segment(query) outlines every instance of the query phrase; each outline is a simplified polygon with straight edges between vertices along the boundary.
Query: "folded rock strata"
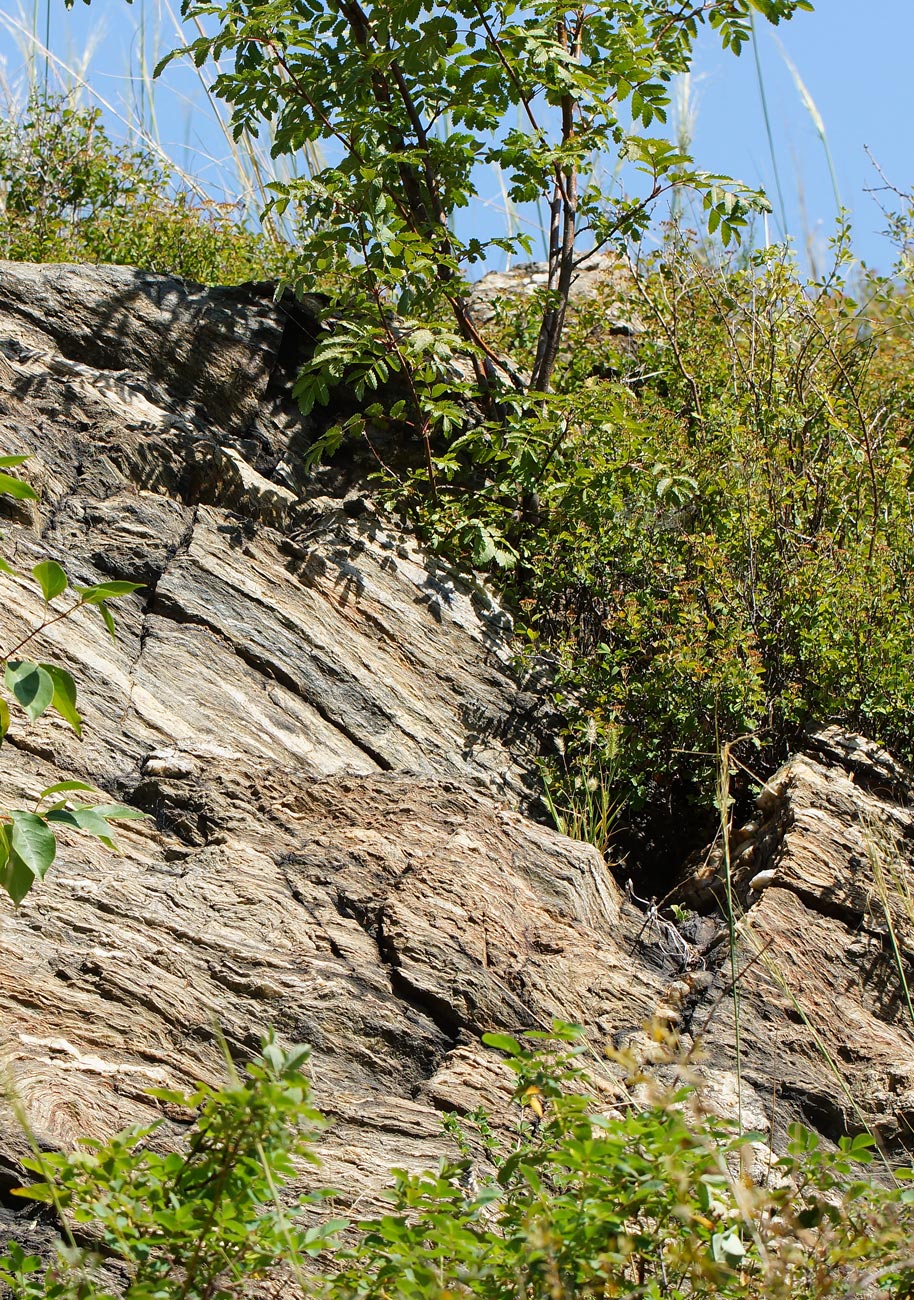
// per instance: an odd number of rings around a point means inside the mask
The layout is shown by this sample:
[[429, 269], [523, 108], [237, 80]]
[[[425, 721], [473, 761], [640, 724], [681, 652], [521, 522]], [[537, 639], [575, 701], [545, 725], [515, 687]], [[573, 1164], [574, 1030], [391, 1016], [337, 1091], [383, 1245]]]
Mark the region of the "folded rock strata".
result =
[[[624, 1082], [603, 1060], [606, 1047], [651, 1052], [644, 1024], [659, 1015], [690, 1048], [699, 1031], [708, 1104], [742, 1112], [777, 1147], [790, 1121], [804, 1118], [830, 1137], [873, 1122], [890, 1152], [907, 1146], [914, 1117], [914, 1037], [876, 888], [881, 866], [906, 973], [913, 927], [904, 910], [911, 851], [908, 778], [887, 757], [835, 733], [789, 764], [763, 795], [759, 825], [746, 832], [738, 865], [741, 1048], [738, 1062], [726, 931], [717, 912], [721, 871], [713, 853], [679, 893], [701, 913], [682, 926], [666, 911], [646, 916], [619, 887], [594, 849], [556, 834], [527, 815], [550, 718], [541, 692], [515, 675], [510, 620], [477, 578], [456, 573], [394, 528], [344, 476], [308, 479], [295, 468], [307, 435], [292, 413], [287, 384], [307, 337], [308, 303], [292, 312], [259, 287], [210, 292], [123, 268], [0, 267], [0, 425], [3, 451], [28, 452], [39, 506], [12, 506], [4, 554], [20, 570], [56, 557], [78, 583], [116, 577], [146, 584], [117, 607], [117, 645], [89, 609], [41, 635], [40, 650], [76, 676], [86, 730], [81, 743], [54, 717], [14, 728], [0, 752], [0, 806], [20, 807], [50, 783], [72, 775], [151, 815], [124, 828], [118, 857], [84, 840], [64, 840], [55, 868], [18, 910], [0, 906], [0, 1046], [36, 1140], [51, 1147], [160, 1116], [166, 1140], [177, 1140], [186, 1122], [146, 1096], [147, 1087], [224, 1078], [220, 1035], [239, 1058], [254, 1050], [266, 1027], [312, 1044], [316, 1099], [329, 1118], [320, 1177], [363, 1204], [394, 1166], [422, 1167], [447, 1149], [439, 1112], [485, 1103], [510, 1115], [509, 1079], [479, 1036], [488, 1029], [546, 1028], [555, 1016], [586, 1026], [596, 1071], [613, 1097], [625, 1100]], [[3, 577], [0, 646], [7, 648], [42, 617], [33, 584]], [[10, 1108], [0, 1116], [0, 1211], [9, 1218], [26, 1140]]]

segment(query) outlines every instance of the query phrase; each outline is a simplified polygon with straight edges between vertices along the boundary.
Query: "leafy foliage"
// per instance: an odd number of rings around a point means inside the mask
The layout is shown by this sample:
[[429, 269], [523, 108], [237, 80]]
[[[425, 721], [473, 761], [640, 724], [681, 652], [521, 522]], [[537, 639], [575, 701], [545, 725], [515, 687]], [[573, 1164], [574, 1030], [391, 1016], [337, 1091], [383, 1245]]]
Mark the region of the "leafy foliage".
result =
[[[266, 121], [273, 127], [273, 155], [293, 158], [319, 142], [330, 145], [326, 166], [291, 182], [273, 182], [275, 210], [297, 209], [304, 237], [293, 282], [302, 291], [328, 279], [347, 285], [344, 318], [358, 325], [345, 340], [357, 382], [379, 386], [392, 366], [403, 373], [409, 392], [405, 422], [424, 440], [431, 480], [435, 480], [428, 439], [443, 428], [435, 390], [445, 375], [434, 354], [444, 340], [437, 325], [444, 317], [475, 365], [475, 382], [484, 393], [505, 384], [544, 394], [549, 388], [560, 345], [571, 284], [583, 240], [596, 249], [617, 238], [640, 239], [655, 201], [667, 191], [687, 188], [700, 194], [710, 227], [726, 242], [738, 236], [752, 210], [766, 207], [762, 196], [697, 169], [689, 156], [662, 138], [671, 79], [688, 69], [700, 27], [707, 26], [736, 54], [748, 38], [753, 10], [775, 23], [810, 5], [806, 0], [720, 0], [690, 8], [664, 0], [638, 0], [575, 9], [557, 0], [423, 0], [375, 4], [354, 0], [184, 0], [182, 12], [202, 33], [185, 48], [198, 67], [216, 61], [215, 94], [230, 105], [235, 135], [256, 135]], [[512, 203], [549, 202], [549, 279], [540, 298], [537, 344], [527, 380], [511, 371], [481, 337], [467, 304], [467, 271], [495, 247], [513, 253], [530, 244], [524, 234], [460, 236], [458, 214], [476, 198], [480, 168], [496, 167]], [[609, 157], [639, 179], [630, 193], [609, 194], [596, 182], [597, 167]], [[319, 349], [302, 382], [305, 404], [325, 398], [328, 351]], [[408, 358], [391, 331], [391, 312], [402, 318], [396, 333], [410, 337], [418, 358]]]
[[[86, 586], [73, 585], [58, 562], [45, 559], [34, 566], [30, 576], [44, 600], [45, 616], [39, 625], [25, 633], [11, 649], [0, 652], [4, 686], [17, 707], [32, 724], [50, 709], [56, 712], [78, 737], [82, 735], [82, 720], [77, 707], [77, 688], [71, 673], [57, 664], [15, 657], [48, 627], [69, 618], [84, 607], [96, 607], [113, 639], [115, 628], [109, 602], [133, 593], [142, 585], [126, 581], [112, 581]], [[95, 837], [112, 850], [116, 849], [111, 821], [145, 818], [145, 813], [123, 805], [108, 803], [72, 804], [68, 796], [77, 791], [92, 791], [92, 787], [78, 780], [64, 780], [42, 790], [32, 810], [0, 809], [0, 886], [18, 906], [36, 881], [43, 878], [57, 856], [57, 832], [64, 827]], [[0, 492], [19, 500], [34, 500], [38, 496], [25, 479], [3, 472], [24, 463], [26, 455], [0, 456]], [[7, 735], [13, 722], [9, 703], [0, 695], [0, 745]], [[52, 608], [50, 603], [70, 590], [74, 594], [63, 608]], [[0, 557], [0, 573], [11, 579], [20, 575]]]
[[[517, 1078], [515, 1097], [522, 1114], [510, 1149], [497, 1148], [485, 1117], [474, 1125], [481, 1142], [455, 1123], [465, 1158], [427, 1175], [397, 1173], [388, 1214], [360, 1224], [362, 1236], [346, 1268], [332, 1278], [328, 1289], [335, 1300], [459, 1294], [499, 1300], [522, 1293], [533, 1300], [596, 1295], [752, 1297], [854, 1295], [864, 1278], [903, 1295], [911, 1280], [905, 1236], [911, 1213], [907, 1192], [882, 1189], [858, 1176], [872, 1159], [872, 1141], [866, 1134], [843, 1140], [837, 1152], [823, 1152], [815, 1135], [796, 1127], [789, 1154], [773, 1163], [771, 1186], [755, 1185], [741, 1172], [759, 1138], [701, 1110], [687, 1087], [665, 1092], [653, 1085], [653, 1101], [610, 1114], [596, 1102], [581, 1062], [586, 1048], [574, 1027], [555, 1025], [552, 1033], [489, 1034], [484, 1041], [504, 1052]], [[482, 1145], [492, 1170], [474, 1191], [466, 1175]], [[556, 1035], [568, 1044], [564, 1052], [548, 1045]]]
[[[126, 1131], [105, 1144], [88, 1138], [74, 1154], [44, 1154], [24, 1162], [42, 1180], [22, 1190], [24, 1195], [52, 1206], [72, 1225], [91, 1224], [101, 1251], [128, 1266], [128, 1283], [119, 1293], [127, 1300], [224, 1300], [249, 1294], [251, 1284], [267, 1278], [287, 1285], [304, 1260], [326, 1248], [343, 1221], [302, 1222], [302, 1210], [321, 1204], [321, 1193], [306, 1195], [290, 1211], [279, 1200], [278, 1191], [295, 1175], [299, 1161], [314, 1159], [309, 1148], [320, 1118], [310, 1106], [306, 1047], [284, 1050], [268, 1035], [258, 1057], [222, 1091], [201, 1084], [190, 1094], [158, 1089], [152, 1094], [162, 1103], [193, 1116], [193, 1127], [181, 1151], [157, 1146], [158, 1125]], [[58, 1259], [50, 1267], [14, 1246], [0, 1264], [0, 1278], [17, 1297], [108, 1297], [111, 1293], [95, 1253], [62, 1245]]]
[[203, 283], [230, 283], [278, 276], [289, 263], [289, 251], [248, 226], [229, 205], [217, 204], [176, 185], [168, 167], [147, 151], [114, 144], [105, 131], [99, 110], [72, 108], [66, 100], [35, 96], [21, 113], [8, 115], [0, 124], [0, 257], [18, 261], [120, 263], [154, 271], [175, 273]]
[[[537, 415], [478, 422], [436, 453], [438, 496], [432, 501], [421, 468], [392, 496], [402, 510], [417, 509], [432, 542], [495, 574], [519, 613], [519, 633], [553, 668], [557, 694], [569, 720], [563, 753], [547, 774], [547, 798], [559, 825], [606, 844], [599, 811], [625, 805], [613, 826], [653, 870], [668, 852], [673, 867], [682, 864], [684, 831], [705, 837], [720, 744], [738, 739], [736, 798], [751, 794], [751, 777], [766, 778], [807, 728], [834, 722], [874, 735], [911, 761], [914, 623], [911, 615], [912, 530], [910, 293], [903, 280], [865, 281], [851, 293], [849, 231], [842, 227], [835, 242], [833, 267], [825, 278], [805, 284], [785, 248], [735, 256], [671, 230], [661, 251], [630, 270], [620, 261], [595, 298], [575, 311], [555, 376], [555, 391]], [[502, 306], [494, 340], [522, 368], [536, 348], [538, 313], [523, 297]]]
[[865, 1176], [874, 1147], [867, 1134], [842, 1139], [837, 1151], [825, 1151], [814, 1134], [795, 1127], [788, 1154], [773, 1161], [768, 1182], [754, 1183], [742, 1172], [759, 1139], [703, 1112], [688, 1088], [655, 1092], [644, 1106], [610, 1110], [599, 1102], [582, 1064], [585, 1045], [574, 1027], [557, 1024], [550, 1033], [486, 1035], [516, 1076], [514, 1124], [506, 1127], [480, 1111], [468, 1120], [447, 1119], [459, 1156], [424, 1174], [395, 1171], [386, 1211], [352, 1226], [317, 1212], [329, 1194], [316, 1190], [285, 1206], [279, 1192], [302, 1171], [319, 1119], [309, 1103], [305, 1048], [282, 1049], [268, 1036], [261, 1056], [220, 1092], [203, 1085], [190, 1095], [157, 1090], [154, 1097], [195, 1117], [179, 1151], [160, 1141], [159, 1126], [123, 1133], [107, 1143], [85, 1140], [76, 1154], [37, 1156], [26, 1164], [42, 1180], [19, 1193], [55, 1207], [69, 1225], [92, 1225], [100, 1252], [64, 1245], [50, 1266], [14, 1245], [0, 1261], [0, 1279], [20, 1300], [106, 1300], [111, 1294], [102, 1266], [105, 1257], [126, 1269], [125, 1300], [233, 1300], [256, 1283], [332, 1300], [394, 1300], [398, 1297], [563, 1300], [586, 1296], [719, 1297], [723, 1300], [823, 1300], [874, 1288], [887, 1297], [910, 1294], [911, 1170], [886, 1187]]

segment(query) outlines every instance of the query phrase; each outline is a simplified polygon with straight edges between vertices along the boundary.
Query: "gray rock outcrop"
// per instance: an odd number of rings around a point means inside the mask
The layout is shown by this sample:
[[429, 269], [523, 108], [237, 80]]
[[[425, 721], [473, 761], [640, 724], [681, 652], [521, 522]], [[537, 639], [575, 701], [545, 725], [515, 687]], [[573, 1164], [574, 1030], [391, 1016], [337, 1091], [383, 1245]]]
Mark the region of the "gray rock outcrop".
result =
[[[64, 840], [55, 868], [18, 910], [0, 905], [0, 1036], [5, 1062], [38, 1141], [54, 1147], [163, 1114], [144, 1089], [223, 1077], [219, 1034], [239, 1057], [253, 1050], [266, 1026], [313, 1045], [316, 1100], [329, 1117], [321, 1176], [350, 1200], [380, 1186], [391, 1166], [424, 1166], [446, 1149], [438, 1112], [486, 1103], [507, 1113], [509, 1089], [497, 1057], [479, 1044], [484, 1030], [547, 1027], [554, 1016], [586, 1026], [597, 1071], [622, 1100], [623, 1085], [603, 1059], [606, 1047], [651, 1052], [644, 1024], [659, 1016], [689, 1050], [700, 1037], [706, 1095], [731, 1111], [741, 1091], [744, 1112], [776, 1148], [794, 1118], [816, 1125], [829, 1137], [872, 1123], [891, 1154], [909, 1146], [914, 1118], [914, 1035], [901, 976], [911, 980], [914, 920], [906, 911], [912, 859], [910, 778], [876, 748], [827, 732], [765, 787], [757, 824], [731, 840], [740, 978], [740, 1052], [737, 1058], [727, 930], [719, 915], [722, 864], [715, 848], [676, 892], [697, 914], [642, 911], [620, 887], [594, 849], [558, 835], [526, 815], [549, 716], [540, 694], [515, 676], [510, 619], [476, 577], [455, 573], [398, 530], [342, 476], [306, 480], [297, 467], [305, 436], [287, 397], [291, 360], [309, 335], [261, 290], [204, 291], [121, 268], [0, 267], [0, 423], [4, 451], [28, 452], [39, 506], [13, 505], [4, 553], [19, 570], [56, 557], [79, 583], [116, 577], [146, 584], [119, 606], [116, 646], [89, 609], [41, 635], [40, 650], [74, 672], [86, 725], [82, 743], [53, 717], [13, 729], [0, 751], [0, 805], [18, 807], [60, 778], [75, 776], [151, 815], [124, 827], [119, 856], [81, 840]], [[0, 644], [5, 650], [42, 616], [32, 583], [1, 577]], [[0, 1117], [0, 1183], [14, 1183], [26, 1142], [10, 1109]], [[166, 1114], [166, 1131], [177, 1140], [184, 1121]]]

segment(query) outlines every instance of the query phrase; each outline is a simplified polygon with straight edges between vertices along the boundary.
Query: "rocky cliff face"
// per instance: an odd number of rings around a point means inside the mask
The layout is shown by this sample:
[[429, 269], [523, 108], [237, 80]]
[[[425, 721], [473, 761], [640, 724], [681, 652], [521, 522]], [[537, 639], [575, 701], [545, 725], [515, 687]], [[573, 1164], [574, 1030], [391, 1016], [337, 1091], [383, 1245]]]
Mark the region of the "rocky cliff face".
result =
[[[645, 914], [619, 887], [595, 850], [552, 833], [525, 813], [549, 719], [540, 693], [513, 673], [510, 620], [476, 578], [451, 571], [382, 519], [345, 467], [306, 479], [300, 456], [309, 439], [288, 398], [288, 382], [317, 325], [309, 305], [273, 304], [265, 288], [207, 292], [133, 270], [0, 265], [0, 423], [3, 451], [27, 452], [40, 506], [16, 509], [7, 529], [6, 555], [23, 570], [45, 556], [59, 559], [78, 582], [127, 577], [146, 586], [121, 606], [116, 647], [88, 613], [44, 634], [44, 649], [77, 677], [86, 723], [82, 743], [51, 718], [12, 732], [0, 751], [0, 806], [19, 806], [52, 782], [73, 775], [152, 815], [124, 828], [119, 857], [83, 841], [64, 844], [51, 875], [18, 909], [0, 907], [0, 1032], [5, 1063], [39, 1142], [55, 1147], [161, 1115], [145, 1088], [223, 1078], [219, 1033], [239, 1056], [253, 1049], [266, 1026], [313, 1045], [316, 1099], [329, 1118], [321, 1179], [362, 1198], [396, 1165], [424, 1166], [446, 1149], [439, 1112], [485, 1102], [504, 1113], [509, 1091], [497, 1058], [479, 1044], [486, 1029], [545, 1027], [555, 1015], [585, 1025], [609, 1089], [623, 1090], [601, 1058], [606, 1046], [650, 1051], [643, 1025], [655, 1016], [704, 1047], [700, 1068], [710, 1102], [733, 1109], [741, 1071], [744, 1118], [777, 1145], [797, 1117], [833, 1136], [874, 1123], [890, 1151], [914, 1144], [914, 1035], [888, 922], [907, 974], [914, 928], [906, 903], [914, 833], [907, 775], [874, 747], [826, 732], [763, 791], [758, 823], [731, 837], [732, 880], [746, 918], [739, 927], [740, 1059], [738, 1064], [719, 845], [676, 889], [697, 914], [677, 928], [666, 908]], [[8, 647], [41, 617], [32, 587], [2, 577], [0, 645]], [[0, 1118], [0, 1202], [16, 1179], [25, 1141], [9, 1107]], [[183, 1118], [166, 1114], [168, 1134], [180, 1135]]]

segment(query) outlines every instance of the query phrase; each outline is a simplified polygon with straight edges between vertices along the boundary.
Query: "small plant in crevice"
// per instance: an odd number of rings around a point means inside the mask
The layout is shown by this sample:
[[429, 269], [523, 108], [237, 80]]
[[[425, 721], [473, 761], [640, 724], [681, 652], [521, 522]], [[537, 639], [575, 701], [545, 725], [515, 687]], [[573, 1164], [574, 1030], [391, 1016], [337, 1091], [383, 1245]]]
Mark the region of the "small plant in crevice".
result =
[[570, 728], [561, 742], [561, 757], [559, 761], [545, 762], [541, 765], [542, 793], [541, 798], [557, 830], [569, 837], [590, 843], [605, 857], [608, 853], [616, 826], [624, 811], [624, 800], [618, 793], [619, 736], [615, 726], [599, 729], [595, 719], [590, 717], [580, 737]]

